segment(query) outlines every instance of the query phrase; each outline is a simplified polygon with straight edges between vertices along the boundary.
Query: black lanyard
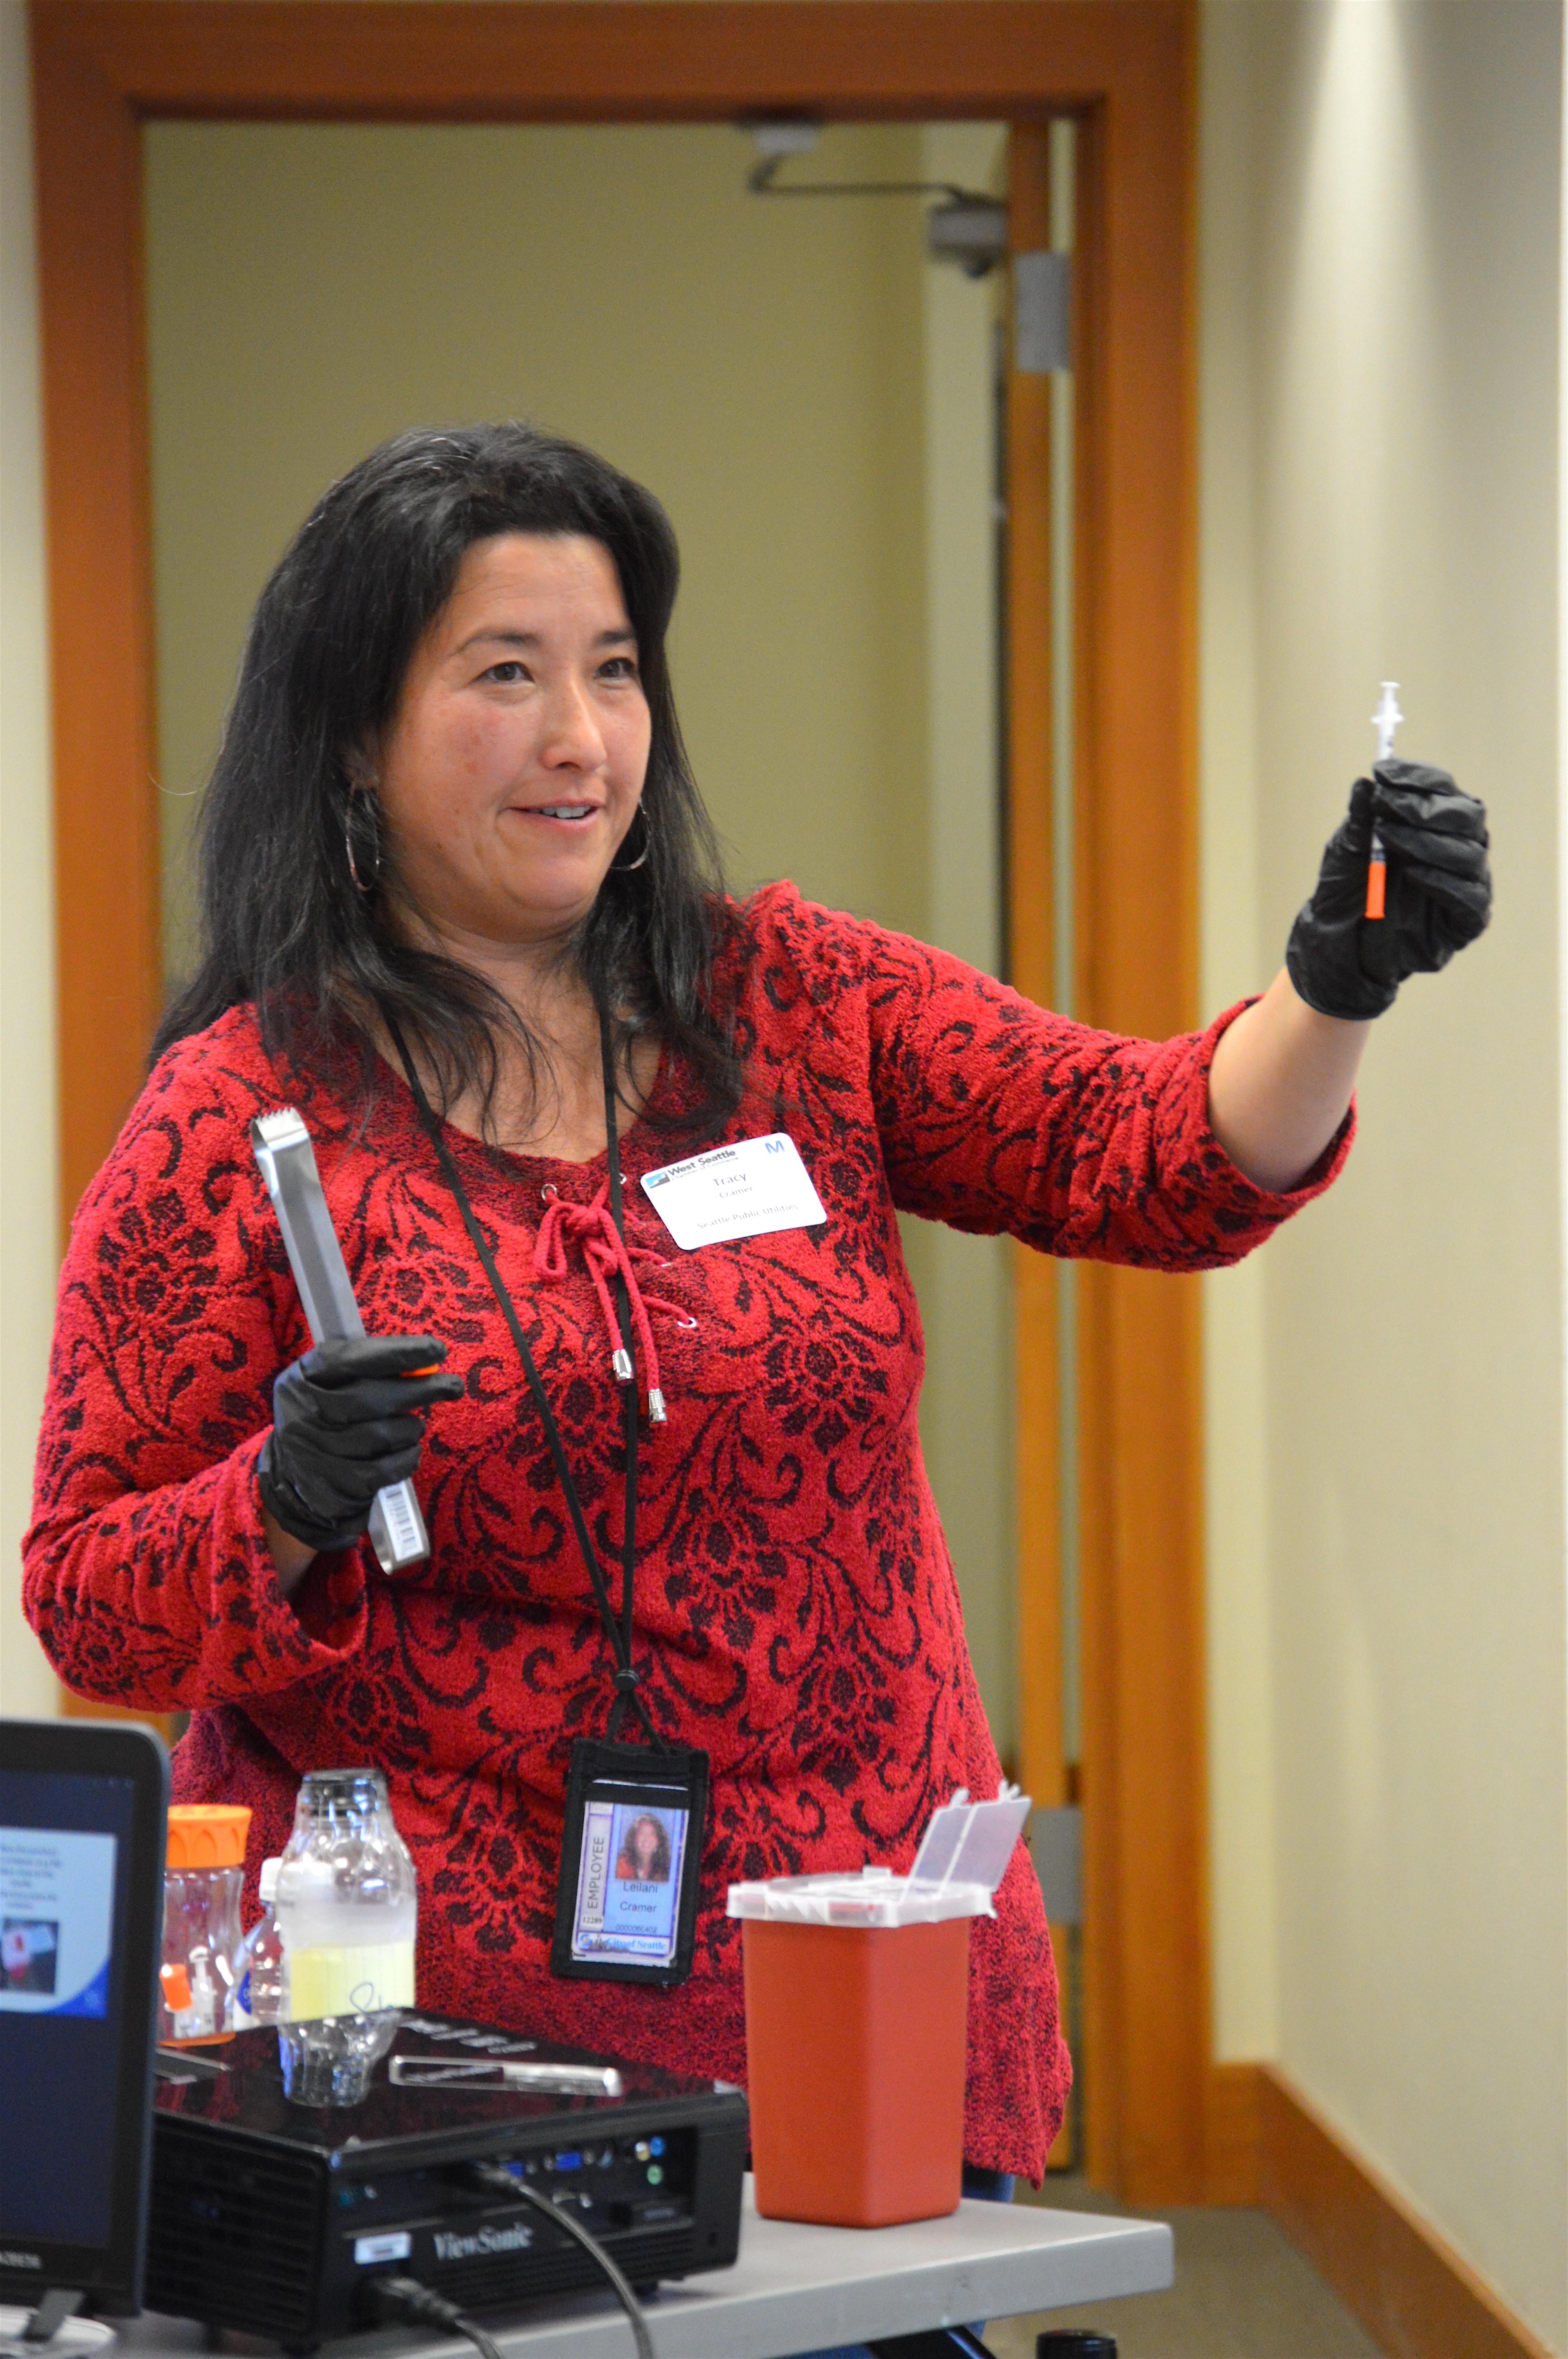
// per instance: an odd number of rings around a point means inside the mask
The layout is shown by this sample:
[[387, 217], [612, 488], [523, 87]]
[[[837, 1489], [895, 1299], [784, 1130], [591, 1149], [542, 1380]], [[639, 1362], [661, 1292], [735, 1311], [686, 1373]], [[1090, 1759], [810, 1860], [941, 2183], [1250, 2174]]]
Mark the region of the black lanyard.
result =
[[[641, 1677], [633, 1661], [638, 1431], [638, 1391], [630, 1305], [623, 1275], [617, 1270], [613, 1296], [624, 1364], [617, 1354], [617, 1373], [622, 1384], [625, 1477], [621, 1614], [617, 1624], [603, 1568], [594, 1546], [557, 1421], [514, 1305], [468, 1196], [440, 1126], [427, 1101], [399, 1026], [388, 1010], [381, 1011], [398, 1052], [422, 1123], [514, 1343], [542, 1425], [614, 1665], [614, 1696], [606, 1734], [614, 1742], [629, 1702], [653, 1746], [661, 1751], [667, 1749], [638, 1691]], [[608, 1015], [600, 1010], [600, 1027], [605, 1096], [611, 1216], [618, 1235], [624, 1241], [614, 1063]]]

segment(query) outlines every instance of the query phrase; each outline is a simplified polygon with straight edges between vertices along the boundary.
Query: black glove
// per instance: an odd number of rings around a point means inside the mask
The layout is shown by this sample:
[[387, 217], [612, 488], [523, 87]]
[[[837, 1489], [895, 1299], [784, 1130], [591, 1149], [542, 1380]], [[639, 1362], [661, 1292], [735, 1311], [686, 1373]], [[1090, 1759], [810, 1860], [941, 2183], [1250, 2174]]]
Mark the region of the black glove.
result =
[[[1389, 757], [1353, 787], [1348, 813], [1325, 848], [1316, 888], [1297, 917], [1286, 950], [1286, 967], [1298, 995], [1319, 1013], [1353, 1021], [1375, 1017], [1390, 1006], [1401, 982], [1416, 972], [1435, 972], [1486, 929], [1492, 909], [1485, 806], [1458, 789], [1449, 773], [1425, 765]], [[1385, 916], [1376, 920], [1364, 916], [1374, 822], [1387, 854]]]
[[283, 1529], [319, 1550], [348, 1547], [365, 1530], [376, 1493], [412, 1475], [420, 1459], [423, 1428], [417, 1410], [462, 1397], [462, 1382], [456, 1375], [410, 1375], [446, 1359], [447, 1345], [427, 1337], [369, 1336], [321, 1343], [286, 1368], [274, 1382], [274, 1427], [257, 1462], [257, 1484], [264, 1505]]

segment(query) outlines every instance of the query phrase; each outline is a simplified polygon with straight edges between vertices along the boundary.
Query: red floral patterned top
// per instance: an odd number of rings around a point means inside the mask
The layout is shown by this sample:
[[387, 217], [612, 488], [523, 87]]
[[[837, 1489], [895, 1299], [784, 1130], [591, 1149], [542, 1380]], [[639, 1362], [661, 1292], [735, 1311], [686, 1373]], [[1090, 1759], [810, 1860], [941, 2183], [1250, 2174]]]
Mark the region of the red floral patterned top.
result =
[[[825, 1224], [679, 1252], [637, 1182], [687, 1149], [646, 1122], [624, 1136], [627, 1239], [665, 1261], [642, 1264], [669, 1414], [642, 1440], [635, 1643], [649, 1707], [669, 1734], [708, 1750], [713, 1780], [694, 1973], [677, 1989], [552, 1979], [547, 1970], [567, 1759], [573, 1736], [602, 1730], [611, 1669], [540, 1429], [500, 1316], [401, 1079], [390, 1074], [372, 1113], [321, 1077], [273, 1068], [243, 1006], [162, 1059], [79, 1212], [65, 1267], [26, 1562], [29, 1617], [70, 1687], [124, 1705], [195, 1713], [176, 1757], [176, 1796], [250, 1804], [249, 1875], [285, 1843], [304, 1771], [371, 1760], [383, 1767], [418, 1872], [420, 2004], [744, 2082], [739, 1930], [722, 1912], [730, 1881], [880, 1861], [906, 1868], [928, 1813], [959, 1785], [988, 1797], [1000, 1771], [965, 1647], [958, 1594], [918, 1446], [923, 1333], [893, 1217], [899, 1209], [1062, 1253], [1187, 1271], [1236, 1260], [1336, 1174], [1350, 1125], [1301, 1191], [1271, 1197], [1235, 1170], [1206, 1121], [1209, 1032], [1153, 1045], [1076, 1027], [935, 950], [807, 904], [784, 885], [747, 905], [736, 987], [751, 1093], [724, 1136], [791, 1132], [827, 1212]], [[368, 1329], [442, 1336], [466, 1395], [430, 1415], [417, 1484], [433, 1545], [429, 1562], [388, 1581], [365, 1546], [319, 1558], [287, 1602], [271, 1569], [254, 1474], [276, 1374], [309, 1340], [247, 1136], [250, 1117], [284, 1101], [305, 1112]], [[599, 1299], [579, 1254], [541, 1284], [532, 1260], [547, 1188], [586, 1204], [604, 1169], [507, 1154], [451, 1131], [450, 1146], [524, 1321], [607, 1564], [617, 1561], [622, 1428]], [[972, 1943], [968, 2158], [1038, 2178], [1070, 2081], [1039, 1889], [1021, 1848]]]

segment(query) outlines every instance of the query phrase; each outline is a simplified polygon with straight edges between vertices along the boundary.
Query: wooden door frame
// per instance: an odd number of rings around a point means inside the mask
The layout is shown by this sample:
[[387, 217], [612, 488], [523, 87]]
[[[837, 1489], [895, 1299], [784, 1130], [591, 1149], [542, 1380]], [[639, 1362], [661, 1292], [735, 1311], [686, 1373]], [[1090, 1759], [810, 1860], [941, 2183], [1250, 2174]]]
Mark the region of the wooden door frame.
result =
[[[1082, 198], [1076, 316], [1080, 426], [1078, 679], [1079, 1013], [1112, 1027], [1164, 1036], [1196, 1016], [1194, 0], [32, 0], [54, 738], [62, 1200], [68, 1212], [107, 1149], [139, 1084], [160, 992], [155, 711], [139, 130], [146, 117], [427, 122], [713, 122], [775, 110], [855, 120], [1081, 119]], [[1132, 2201], [1193, 2201], [1203, 2194], [1209, 2049], [1197, 1282], [1090, 1268], [1084, 1285], [1086, 1995], [1090, 2170]], [[1020, 1358], [1054, 1354], [1047, 1320], [1024, 1306]]]

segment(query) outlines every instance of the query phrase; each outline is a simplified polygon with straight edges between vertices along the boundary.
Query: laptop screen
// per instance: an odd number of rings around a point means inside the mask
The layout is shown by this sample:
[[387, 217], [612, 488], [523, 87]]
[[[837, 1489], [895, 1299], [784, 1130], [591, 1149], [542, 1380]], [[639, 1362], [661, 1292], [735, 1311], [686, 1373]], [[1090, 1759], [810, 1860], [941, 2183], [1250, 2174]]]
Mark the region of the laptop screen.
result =
[[35, 2277], [40, 2285], [124, 2290], [126, 2226], [139, 2222], [145, 2161], [156, 1892], [161, 1860], [148, 1838], [147, 1777], [162, 1787], [163, 1756], [152, 1738], [138, 1729], [37, 1725], [6, 1723], [0, 1751], [0, 2073], [7, 2127], [0, 2145], [0, 2277], [12, 2299]]
[[93, 2245], [109, 2242], [125, 1956], [134, 1788], [130, 1779], [0, 1772], [0, 2067], [13, 2123], [68, 2119], [76, 2126], [71, 2141], [0, 2140], [0, 2234]]

